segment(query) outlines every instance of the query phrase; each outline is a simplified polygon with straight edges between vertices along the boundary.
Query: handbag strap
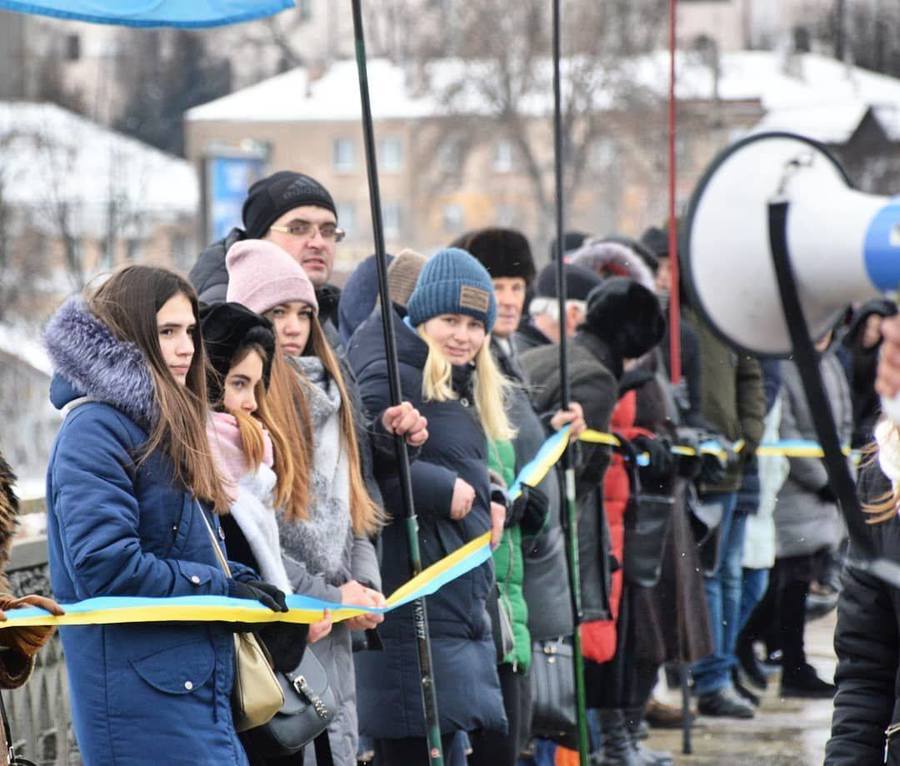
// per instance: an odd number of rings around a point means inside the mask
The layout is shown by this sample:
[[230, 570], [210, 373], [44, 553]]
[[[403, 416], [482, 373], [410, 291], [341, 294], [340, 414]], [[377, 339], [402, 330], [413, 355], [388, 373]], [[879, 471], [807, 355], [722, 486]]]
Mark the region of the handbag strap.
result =
[[333, 758], [327, 729], [315, 738], [314, 744], [316, 759], [316, 766], [334, 766]]
[[231, 578], [231, 571], [226, 558], [220, 546], [210, 523], [202, 506], [198, 504], [200, 514], [207, 530], [218, 561], [227, 576]]

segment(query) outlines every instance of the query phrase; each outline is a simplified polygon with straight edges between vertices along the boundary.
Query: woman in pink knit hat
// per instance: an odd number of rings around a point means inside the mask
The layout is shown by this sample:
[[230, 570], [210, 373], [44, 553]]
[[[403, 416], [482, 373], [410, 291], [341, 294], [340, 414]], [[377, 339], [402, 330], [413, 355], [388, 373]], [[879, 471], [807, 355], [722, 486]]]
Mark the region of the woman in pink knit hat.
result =
[[[297, 418], [306, 434], [309, 474], [308, 506], [277, 514], [282, 550], [289, 578], [302, 574], [321, 577], [332, 592], [329, 599], [348, 604], [374, 606], [384, 605], [378, 563], [371, 540], [382, 524], [382, 511], [370, 496], [363, 480], [357, 431], [342, 368], [319, 323], [315, 290], [301, 267], [277, 245], [263, 240], [243, 240], [230, 248], [226, 260], [229, 276], [227, 300], [241, 304], [269, 319], [274, 325], [278, 349], [294, 372], [291, 383]], [[331, 634], [311, 647], [326, 668], [340, 707], [328, 731], [335, 766], [355, 766], [357, 745], [356, 693], [350, 631], [372, 629], [384, 619], [379, 615], [367, 614], [333, 626]], [[373, 430], [385, 437], [400, 432], [415, 447], [427, 439], [426, 421], [407, 403], [386, 411]], [[378, 451], [392, 454], [390, 438], [382, 439]], [[314, 763], [313, 753], [308, 752], [305, 763]]]

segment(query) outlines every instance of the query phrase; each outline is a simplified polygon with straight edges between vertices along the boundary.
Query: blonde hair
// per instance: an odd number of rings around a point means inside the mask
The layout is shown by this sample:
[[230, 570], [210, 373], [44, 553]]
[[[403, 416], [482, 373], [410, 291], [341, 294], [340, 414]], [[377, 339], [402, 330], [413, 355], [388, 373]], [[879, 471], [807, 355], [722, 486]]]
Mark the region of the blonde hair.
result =
[[[474, 360], [475, 368], [474, 396], [475, 408], [486, 435], [491, 440], [503, 440], [515, 438], [516, 432], [507, 418], [505, 405], [511, 383], [499, 370], [490, 351], [490, 336], [485, 334], [485, 339]], [[436, 343], [427, 334], [422, 323], [417, 328], [417, 332], [428, 347], [428, 353], [423, 369], [422, 395], [425, 401], [445, 402], [459, 398], [452, 388], [452, 366]]]
[[[871, 525], [879, 524], [890, 520], [897, 515], [900, 502], [900, 486], [893, 486], [890, 490], [875, 499], [870, 503], [865, 503], [862, 508], [864, 513], [869, 515], [865, 522]], [[878, 444], [873, 442], [861, 449], [862, 457], [860, 468], [864, 467], [877, 460], [878, 450]]]

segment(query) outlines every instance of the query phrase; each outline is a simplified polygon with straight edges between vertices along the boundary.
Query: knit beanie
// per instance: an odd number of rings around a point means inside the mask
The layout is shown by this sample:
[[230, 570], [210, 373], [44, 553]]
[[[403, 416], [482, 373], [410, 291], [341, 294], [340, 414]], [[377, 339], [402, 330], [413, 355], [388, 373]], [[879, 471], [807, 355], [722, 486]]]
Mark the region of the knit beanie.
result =
[[461, 248], [467, 251], [485, 267], [492, 278], [521, 277], [530, 285], [535, 275], [535, 268], [531, 249], [527, 239], [520, 231], [507, 228], [484, 228], [464, 235], [455, 241], [452, 246]]
[[332, 197], [322, 184], [307, 175], [291, 171], [280, 171], [254, 182], [250, 188], [242, 210], [242, 217], [247, 238], [256, 239], [265, 236], [272, 224], [282, 215], [290, 210], [302, 206], [315, 206], [329, 210], [337, 216], [336, 207]]
[[610, 277], [592, 290], [588, 296], [585, 322], [582, 328], [606, 341], [621, 359], [634, 359], [642, 356], [653, 348], [662, 340], [665, 330], [665, 321], [658, 299], [652, 291], [631, 279], [623, 277]]
[[247, 239], [236, 243], [227, 251], [226, 262], [229, 278], [226, 300], [242, 304], [260, 315], [280, 304], [297, 301], [306, 303], [318, 314], [318, 306], [314, 288], [300, 265], [289, 256], [282, 248], [267, 240]]
[[424, 256], [410, 249], [403, 249], [387, 269], [389, 294], [392, 302], [405, 308], [414, 289], [420, 273], [427, 260]]
[[[567, 300], [576, 300], [585, 301], [591, 290], [602, 282], [600, 277], [588, 269], [572, 264], [564, 264], [564, 274]], [[558, 298], [557, 283], [557, 266], [554, 262], [542, 269], [537, 279], [536, 286], [536, 297]]]
[[457, 248], [447, 248], [439, 251], [427, 260], [420, 273], [414, 290], [407, 304], [408, 317], [413, 326], [417, 326], [431, 318], [444, 314], [465, 314], [483, 322], [488, 333], [492, 330], [496, 316], [496, 303], [490, 276], [486, 270], [475, 258], [465, 251]]
[[266, 354], [263, 360], [263, 382], [267, 389], [269, 384], [272, 360], [275, 352], [275, 336], [272, 322], [238, 303], [221, 303], [202, 307], [200, 311], [200, 327], [209, 364], [207, 376], [208, 396], [211, 403], [220, 402], [223, 396], [222, 386], [235, 358], [242, 349], [252, 345], [260, 345]]
[[658, 227], [652, 226], [645, 230], [641, 237], [641, 243], [654, 254], [657, 259], [669, 257], [669, 240], [667, 231]]
[[[580, 248], [590, 235], [584, 232], [576, 230], [564, 232], [563, 243], [563, 254], [564, 260], [568, 253], [572, 252]], [[557, 240], [554, 238], [551, 242], [549, 252], [550, 261], [556, 261]]]

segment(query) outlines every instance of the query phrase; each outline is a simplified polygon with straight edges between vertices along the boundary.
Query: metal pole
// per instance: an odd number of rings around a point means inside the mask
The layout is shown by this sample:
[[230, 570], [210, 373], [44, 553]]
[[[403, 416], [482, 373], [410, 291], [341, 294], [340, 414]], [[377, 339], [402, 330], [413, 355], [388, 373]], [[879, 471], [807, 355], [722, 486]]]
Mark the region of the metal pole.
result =
[[669, 326], [671, 382], [676, 385], [680, 382], [682, 371], [680, 327], [680, 309], [678, 243], [676, 208], [677, 178], [677, 139], [676, 50], [677, 0], [669, 0], [669, 83], [668, 116], [668, 243], [670, 273]]
[[[561, 51], [560, 36], [560, 0], [552, 0], [553, 28], [554, 149], [555, 159], [556, 227], [556, 247], [557, 284], [560, 330], [559, 353], [560, 375], [560, 405], [563, 410], [568, 409], [570, 398], [567, 358], [566, 315], [566, 289], [563, 256], [564, 240], [564, 196], [563, 171], [564, 149], [563, 141], [560, 72]], [[579, 627], [582, 619], [577, 512], [574, 472], [571, 447], [567, 447], [563, 457], [565, 482], [566, 516], [565, 533], [574, 622], [573, 639], [573, 668], [575, 685], [579, 760], [581, 766], [588, 766], [590, 749], [587, 719], [583, 660]]]
[[[362, 112], [362, 119], [380, 302], [391, 405], [395, 406], [401, 403], [401, 387], [393, 323], [393, 311], [387, 283], [387, 265], [383, 231], [373, 125], [368, 83], [361, 0], [352, 0], [354, 35]], [[436, 691], [433, 675], [430, 638], [425, 599], [421, 598], [412, 603], [414, 619], [429, 763], [433, 766], [443, 766], [443, 760]], [[411, 568], [413, 577], [422, 571], [417, 519], [413, 499], [409, 461], [405, 440], [395, 434], [394, 441], [398, 466]]]

